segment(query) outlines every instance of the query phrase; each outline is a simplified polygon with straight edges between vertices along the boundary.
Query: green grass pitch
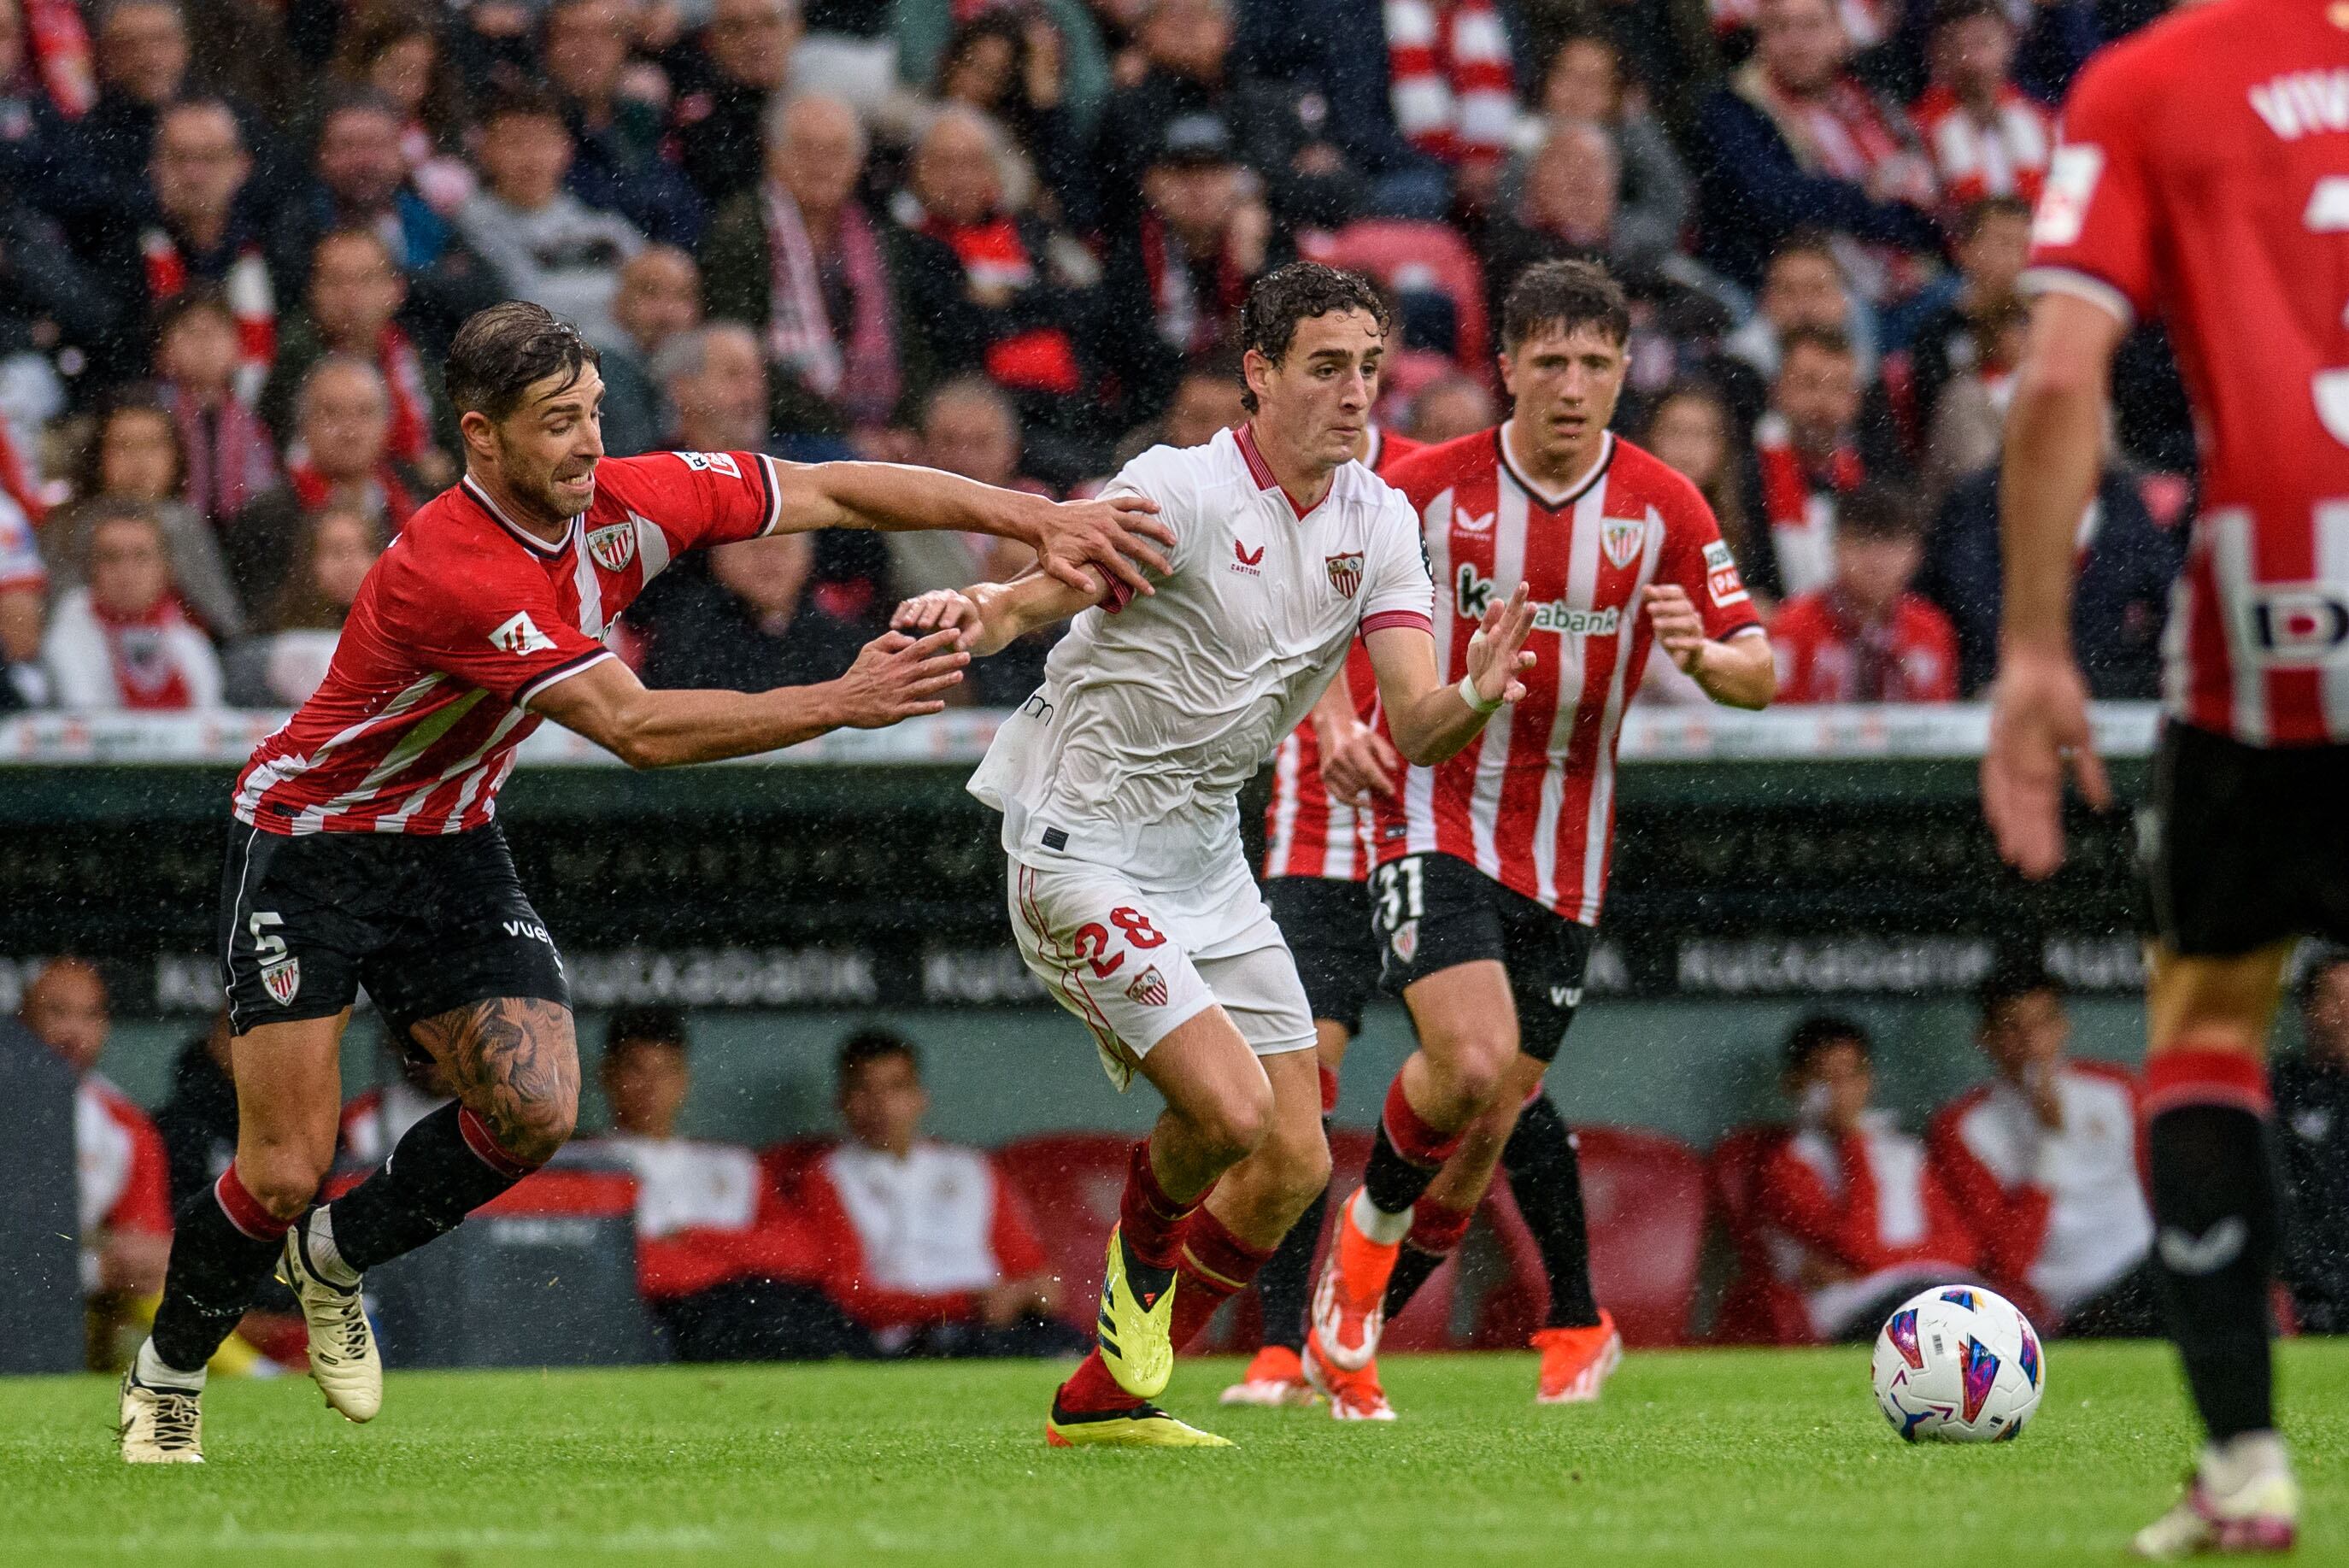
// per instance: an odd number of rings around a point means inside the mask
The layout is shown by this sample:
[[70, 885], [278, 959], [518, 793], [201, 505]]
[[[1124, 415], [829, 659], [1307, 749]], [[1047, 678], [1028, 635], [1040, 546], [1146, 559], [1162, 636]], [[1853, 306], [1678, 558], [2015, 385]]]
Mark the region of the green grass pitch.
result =
[[[20, 1563], [479, 1565], [764, 1563], [1142, 1565], [1436, 1564], [2068, 1563], [2117, 1562], [2127, 1532], [2167, 1504], [2189, 1449], [2189, 1425], [2164, 1346], [2052, 1346], [2050, 1392], [2033, 1428], [2014, 1445], [1906, 1448], [1873, 1409], [1862, 1351], [1635, 1353], [1596, 1408], [1536, 1408], [1531, 1357], [1394, 1357], [1385, 1370], [1403, 1420], [1391, 1427], [1338, 1426], [1319, 1412], [1220, 1410], [1213, 1400], [1237, 1363], [1184, 1363], [1166, 1403], [1240, 1444], [1236, 1450], [1162, 1454], [1048, 1450], [1040, 1426], [1056, 1372], [1035, 1364], [679, 1368], [564, 1373], [394, 1374], [379, 1420], [356, 1429], [329, 1415], [305, 1379], [215, 1383], [207, 1398], [208, 1466], [128, 1470], [112, 1456], [112, 1387], [94, 1377], [0, 1381], [0, 1563]], [[2349, 1562], [2349, 1345], [2302, 1343], [2283, 1349], [2284, 1404], [2313, 1515], [2299, 1562]]]

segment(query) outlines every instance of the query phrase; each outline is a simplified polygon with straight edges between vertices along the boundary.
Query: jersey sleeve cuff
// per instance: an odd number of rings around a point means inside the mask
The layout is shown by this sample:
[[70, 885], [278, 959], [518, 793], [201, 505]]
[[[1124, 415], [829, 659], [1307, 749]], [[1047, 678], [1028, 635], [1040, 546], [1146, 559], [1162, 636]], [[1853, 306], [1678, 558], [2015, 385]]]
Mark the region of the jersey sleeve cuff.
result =
[[1406, 627], [1425, 632], [1432, 635], [1433, 629], [1433, 619], [1428, 614], [1413, 610], [1390, 609], [1371, 614], [1362, 619], [1360, 629], [1362, 635], [1391, 627]]
[[527, 709], [534, 698], [549, 687], [616, 655], [608, 648], [598, 647], [585, 652], [552, 668], [534, 678], [517, 692], [513, 699], [515, 706]]
[[2066, 265], [2044, 264], [2028, 268], [2019, 275], [2017, 288], [2027, 297], [2048, 292], [2068, 294], [2102, 307], [2127, 328], [2134, 326], [2137, 314], [2127, 294], [2108, 281], [2085, 271]]

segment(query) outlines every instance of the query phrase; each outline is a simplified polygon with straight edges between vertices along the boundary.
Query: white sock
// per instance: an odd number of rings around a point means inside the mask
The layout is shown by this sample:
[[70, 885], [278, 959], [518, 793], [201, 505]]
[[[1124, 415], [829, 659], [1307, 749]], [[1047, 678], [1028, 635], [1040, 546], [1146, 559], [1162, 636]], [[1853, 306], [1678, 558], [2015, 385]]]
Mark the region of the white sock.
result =
[[1382, 1245], [1398, 1244], [1409, 1232], [1413, 1214], [1411, 1206], [1392, 1214], [1378, 1208], [1371, 1201], [1366, 1187], [1357, 1191], [1350, 1209], [1352, 1222], [1367, 1239]]
[[344, 1261], [335, 1241], [330, 1205], [316, 1209], [302, 1222], [304, 1233], [301, 1248], [310, 1265], [319, 1275], [330, 1283], [347, 1289], [355, 1288], [360, 1284], [360, 1274]]
[[201, 1393], [206, 1383], [208, 1370], [202, 1367], [190, 1373], [171, 1367], [160, 1360], [150, 1337], [142, 1342], [135, 1357], [133, 1371], [136, 1381], [151, 1387], [166, 1387]]
[[2289, 1459], [2280, 1434], [2272, 1429], [2243, 1433], [2225, 1444], [2207, 1445], [2199, 1468], [2202, 1480], [2214, 1491], [2226, 1495], [2266, 1476], [2289, 1472]]

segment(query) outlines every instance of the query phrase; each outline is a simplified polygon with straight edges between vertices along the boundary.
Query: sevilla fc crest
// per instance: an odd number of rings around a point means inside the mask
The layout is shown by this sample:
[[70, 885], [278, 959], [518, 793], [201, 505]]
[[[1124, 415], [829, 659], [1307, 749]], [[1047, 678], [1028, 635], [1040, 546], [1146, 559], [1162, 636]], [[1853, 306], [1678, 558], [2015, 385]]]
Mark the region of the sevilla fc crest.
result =
[[265, 965], [260, 973], [264, 985], [274, 1000], [282, 1006], [290, 1005], [298, 994], [300, 980], [298, 957], [289, 957]]
[[1362, 580], [1364, 565], [1364, 553], [1357, 552], [1326, 557], [1325, 563], [1330, 582], [1343, 598], [1350, 599], [1357, 593]]
[[1127, 987], [1125, 993], [1129, 999], [1139, 1005], [1156, 1007], [1165, 1005], [1169, 999], [1169, 987], [1155, 965], [1145, 968]]
[[587, 549], [594, 560], [606, 570], [616, 573], [625, 570], [636, 556], [637, 532], [635, 520], [631, 520], [591, 531], [586, 537]]
[[1646, 540], [1647, 525], [1645, 520], [1602, 518], [1602, 548], [1607, 559], [1618, 569], [1628, 569], [1639, 557]]

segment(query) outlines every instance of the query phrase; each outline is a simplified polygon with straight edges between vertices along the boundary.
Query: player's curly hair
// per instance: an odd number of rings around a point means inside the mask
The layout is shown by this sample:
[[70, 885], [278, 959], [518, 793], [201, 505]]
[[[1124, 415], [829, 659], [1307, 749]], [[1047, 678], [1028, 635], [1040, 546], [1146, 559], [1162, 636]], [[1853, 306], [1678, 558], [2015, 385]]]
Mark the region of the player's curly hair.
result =
[[[1241, 313], [1239, 334], [1241, 352], [1256, 351], [1276, 365], [1285, 358], [1300, 322], [1333, 313], [1360, 310], [1372, 318], [1383, 336], [1391, 326], [1391, 314], [1374, 284], [1363, 275], [1301, 259], [1262, 275], [1249, 290]], [[1243, 391], [1242, 405], [1250, 413], [1257, 412], [1257, 400], [1252, 391]]]
[[523, 301], [507, 301], [475, 313], [464, 322], [451, 343], [443, 365], [446, 394], [458, 415], [477, 410], [494, 422], [504, 419], [518, 407], [526, 389], [547, 376], [564, 375], [564, 388], [576, 382], [587, 366], [600, 366], [600, 352], [570, 324], [538, 304]]
[[1584, 260], [1554, 260], [1533, 264], [1521, 273], [1509, 288], [1503, 305], [1502, 345], [1513, 356], [1536, 335], [1551, 332], [1568, 334], [1592, 326], [1618, 345], [1627, 343], [1630, 328], [1630, 306], [1623, 289], [1602, 265]]

